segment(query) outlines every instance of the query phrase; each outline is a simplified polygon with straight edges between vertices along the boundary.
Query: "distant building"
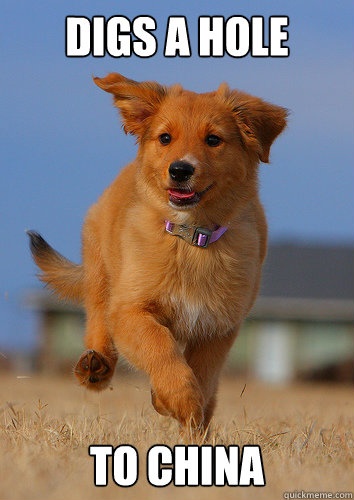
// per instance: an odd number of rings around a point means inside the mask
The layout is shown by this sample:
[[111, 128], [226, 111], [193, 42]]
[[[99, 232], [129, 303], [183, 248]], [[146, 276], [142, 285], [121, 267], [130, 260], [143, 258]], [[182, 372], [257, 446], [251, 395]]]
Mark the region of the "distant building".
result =
[[[324, 246], [310, 246], [289, 244], [271, 245], [264, 270], [261, 291], [249, 317], [245, 322], [230, 355], [228, 366], [268, 382], [277, 383], [287, 382], [300, 377], [330, 376], [345, 379], [353, 378], [354, 329], [354, 256], [352, 247]], [[38, 348], [37, 367], [43, 370], [56, 370], [74, 364], [83, 350], [84, 316], [81, 308], [59, 302], [44, 290], [29, 293], [27, 304], [38, 312], [41, 342]]]
[[354, 331], [354, 255], [352, 247], [321, 246], [308, 246], [288, 244], [270, 246], [264, 270], [260, 294], [252, 310], [249, 318], [245, 323], [232, 352], [232, 362], [263, 380], [271, 382], [285, 382], [298, 377], [322, 376], [329, 375], [349, 378], [353, 377]]

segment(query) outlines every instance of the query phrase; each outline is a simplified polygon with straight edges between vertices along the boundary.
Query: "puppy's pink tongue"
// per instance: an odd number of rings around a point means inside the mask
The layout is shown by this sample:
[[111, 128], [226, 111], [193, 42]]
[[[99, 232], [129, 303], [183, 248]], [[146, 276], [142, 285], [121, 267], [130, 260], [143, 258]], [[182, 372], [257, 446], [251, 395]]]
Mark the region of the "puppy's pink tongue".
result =
[[191, 198], [195, 195], [195, 192], [193, 191], [188, 192], [184, 191], [175, 190], [173, 189], [169, 189], [168, 191], [170, 195], [176, 198], [182, 199]]

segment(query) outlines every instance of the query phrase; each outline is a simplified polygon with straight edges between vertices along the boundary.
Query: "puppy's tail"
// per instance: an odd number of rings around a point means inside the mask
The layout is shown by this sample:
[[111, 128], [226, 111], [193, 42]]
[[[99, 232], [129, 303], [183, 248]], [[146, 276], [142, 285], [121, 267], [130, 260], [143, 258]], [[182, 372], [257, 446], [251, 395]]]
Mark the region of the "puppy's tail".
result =
[[34, 260], [43, 273], [38, 274], [39, 279], [54, 291], [60, 298], [80, 303], [83, 299], [83, 266], [75, 264], [56, 251], [42, 238], [40, 234], [32, 230], [26, 231], [30, 239], [30, 249]]

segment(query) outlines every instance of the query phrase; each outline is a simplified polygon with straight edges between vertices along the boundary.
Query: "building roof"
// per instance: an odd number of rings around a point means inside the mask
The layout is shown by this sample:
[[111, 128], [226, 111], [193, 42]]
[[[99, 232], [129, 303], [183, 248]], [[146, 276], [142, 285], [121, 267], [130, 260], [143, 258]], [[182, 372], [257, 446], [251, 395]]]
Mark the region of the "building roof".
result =
[[354, 322], [354, 252], [351, 246], [344, 246], [304, 245], [287, 243], [289, 244], [273, 244], [269, 247], [266, 261], [264, 265], [260, 293], [250, 315], [253, 319], [316, 321], [331, 321]]
[[287, 244], [274, 244], [269, 247], [268, 254], [263, 271], [263, 276], [260, 295], [267, 297], [284, 297], [305, 299], [310, 298], [327, 300], [332, 299], [354, 300], [354, 247], [349, 246], [318, 246]]

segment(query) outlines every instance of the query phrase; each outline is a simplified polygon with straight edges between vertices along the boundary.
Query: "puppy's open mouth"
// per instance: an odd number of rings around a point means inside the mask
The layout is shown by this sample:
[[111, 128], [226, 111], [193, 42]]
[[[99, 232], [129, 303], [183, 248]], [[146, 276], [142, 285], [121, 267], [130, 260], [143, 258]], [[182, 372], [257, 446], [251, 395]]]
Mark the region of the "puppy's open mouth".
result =
[[197, 192], [189, 189], [178, 188], [172, 188], [168, 189], [169, 197], [169, 201], [174, 205], [180, 207], [185, 207], [195, 205], [199, 202], [201, 198], [205, 193], [211, 189], [212, 185], [201, 192]]

